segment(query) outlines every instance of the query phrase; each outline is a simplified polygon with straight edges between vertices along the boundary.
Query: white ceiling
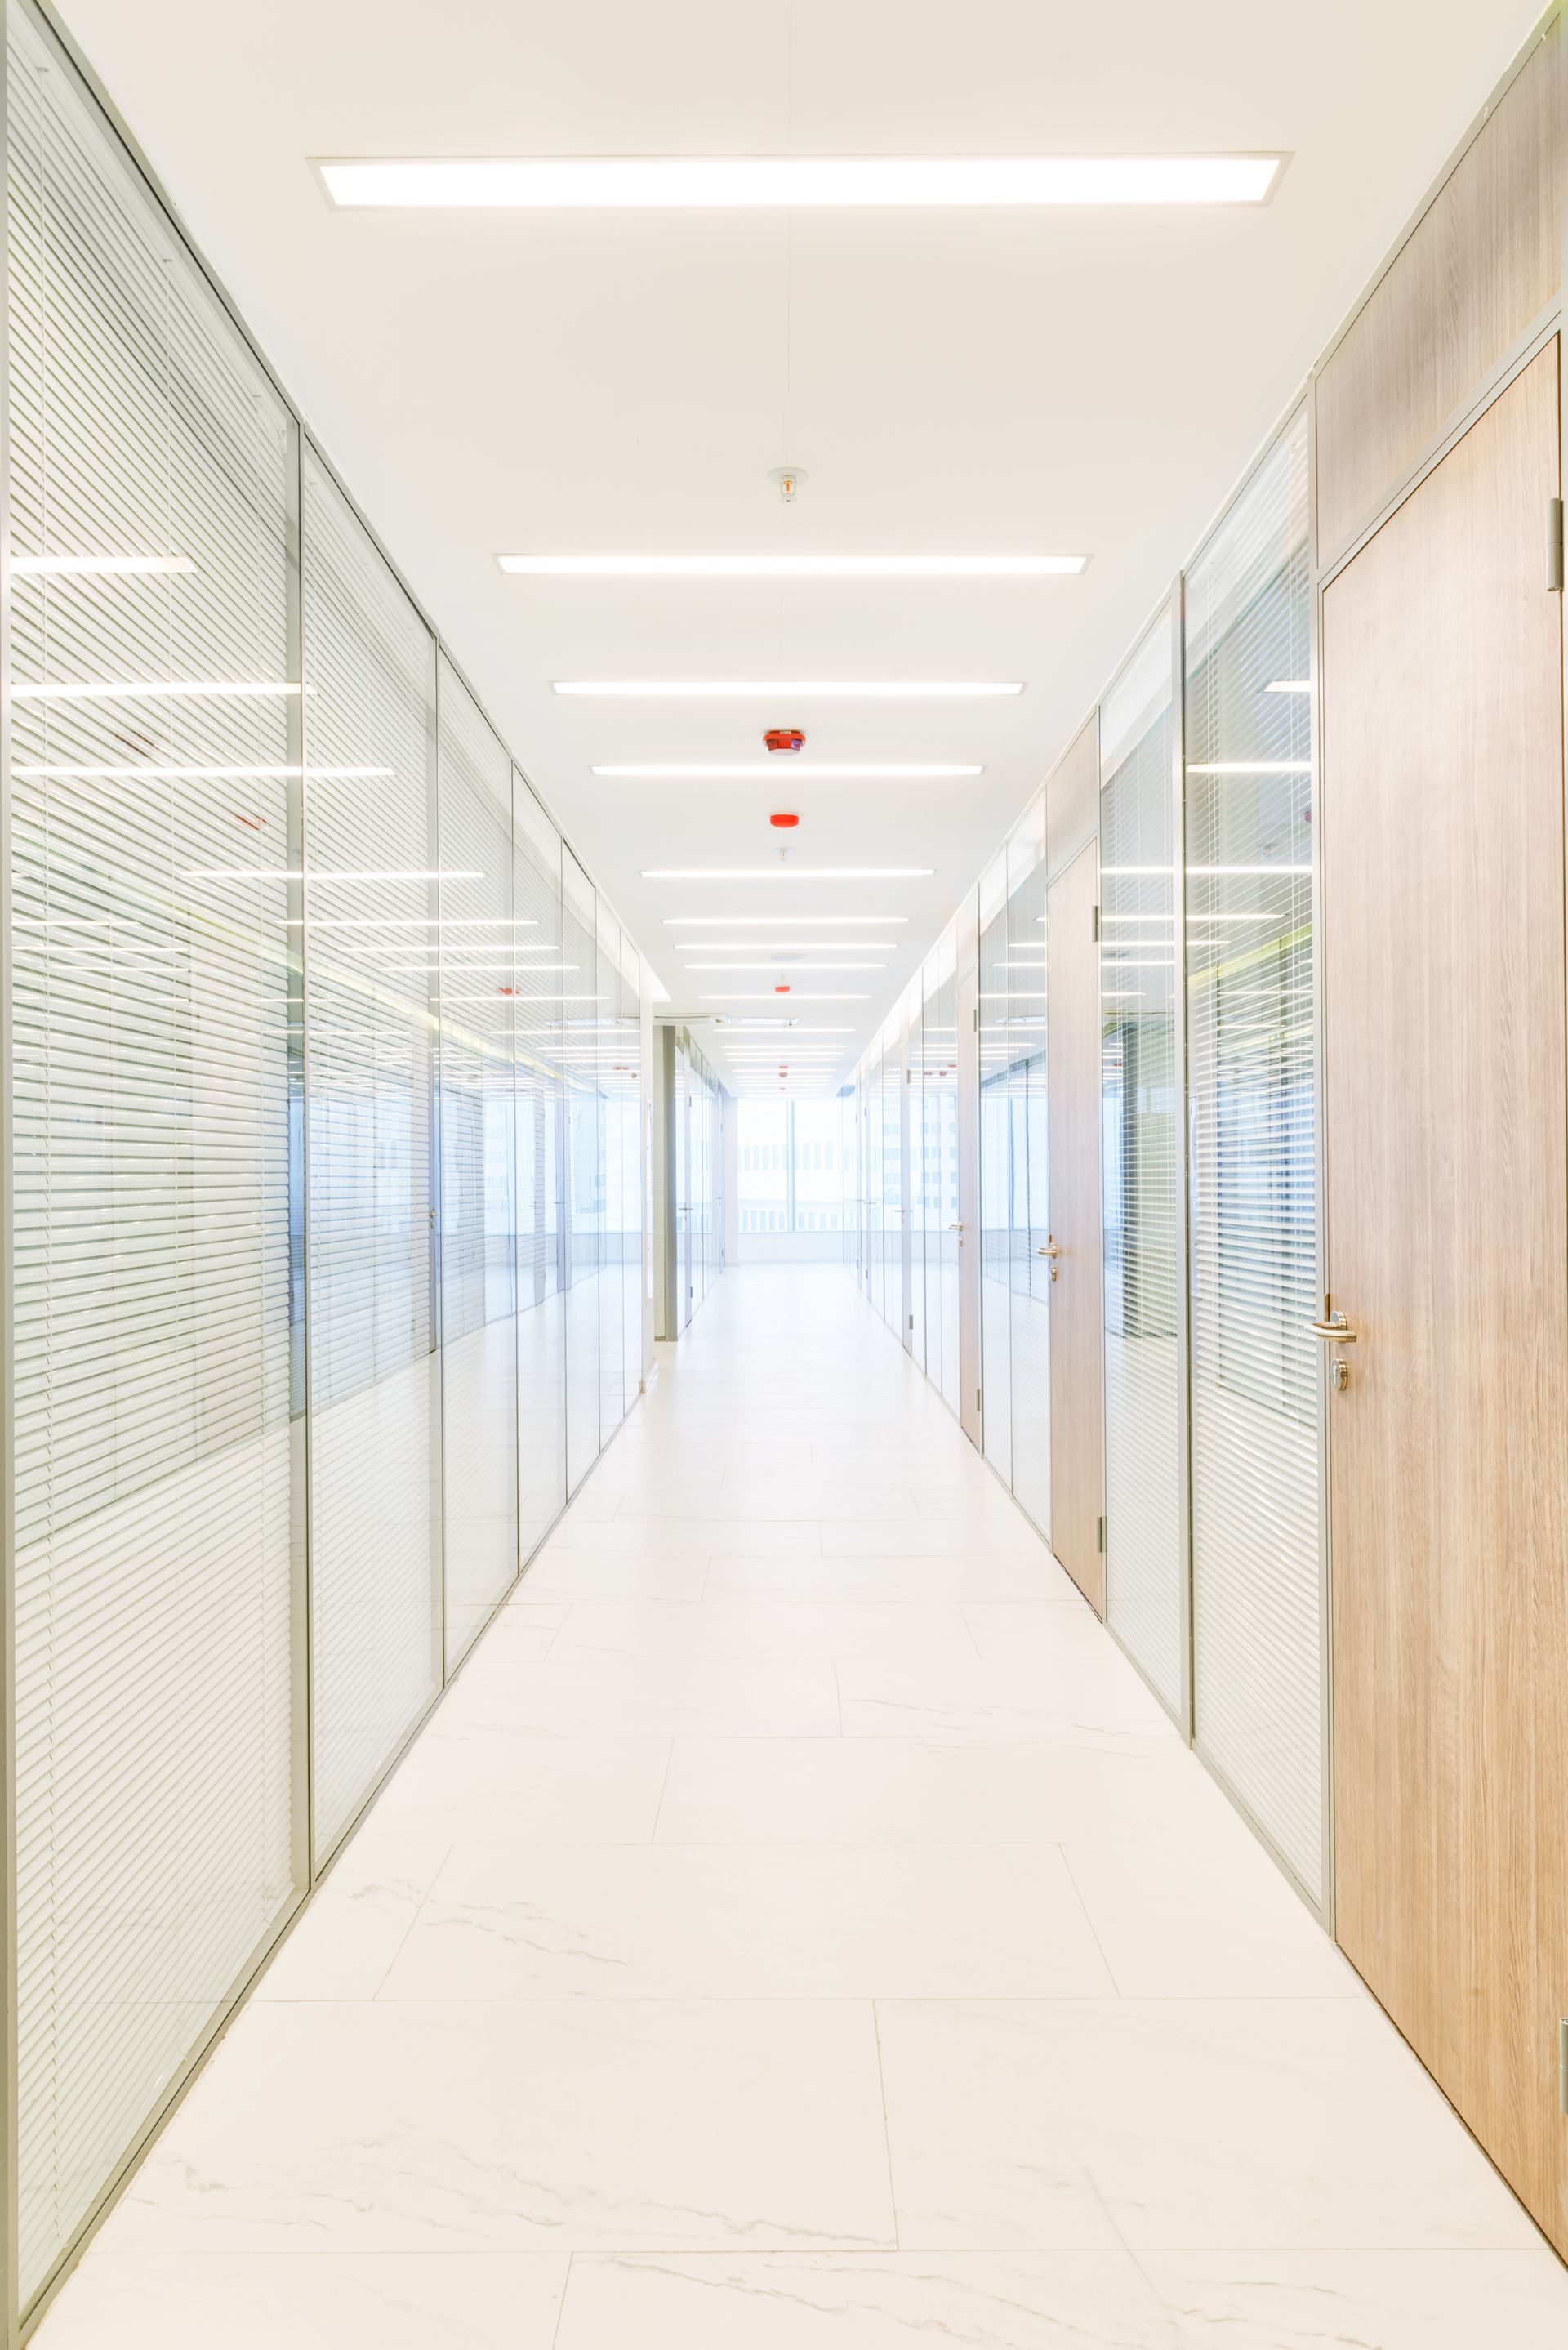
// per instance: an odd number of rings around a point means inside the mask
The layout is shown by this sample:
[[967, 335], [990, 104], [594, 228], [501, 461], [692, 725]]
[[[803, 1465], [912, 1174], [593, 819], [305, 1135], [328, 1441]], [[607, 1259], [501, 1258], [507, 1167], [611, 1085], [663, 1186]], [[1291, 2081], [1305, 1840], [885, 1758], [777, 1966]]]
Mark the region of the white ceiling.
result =
[[[537, 785], [683, 1013], [737, 979], [683, 980], [667, 915], [902, 913], [885, 969], [815, 981], [863, 1000], [809, 1007], [812, 1022], [844, 1023], [846, 1067], [1030, 795], [1535, 20], [1539, 0], [1129, 1], [1118, 10], [1053, 0], [64, 0], [63, 16], [212, 263]], [[1293, 155], [1272, 203], [1247, 212], [413, 215], [333, 213], [306, 163], [311, 155], [1259, 151]], [[1087, 551], [1084, 576], [1027, 583], [695, 584], [504, 578], [497, 551]], [[559, 702], [554, 677], [1022, 678], [1028, 691], [1012, 702], [796, 706]], [[972, 782], [811, 784], [803, 760], [772, 784], [598, 783], [593, 763], [755, 758], [768, 723], [805, 726], [808, 759], [984, 762]], [[927, 881], [649, 883], [643, 868], [769, 861], [771, 808], [799, 811], [794, 862], [931, 867]], [[767, 476], [786, 461], [809, 476], [788, 509]]]

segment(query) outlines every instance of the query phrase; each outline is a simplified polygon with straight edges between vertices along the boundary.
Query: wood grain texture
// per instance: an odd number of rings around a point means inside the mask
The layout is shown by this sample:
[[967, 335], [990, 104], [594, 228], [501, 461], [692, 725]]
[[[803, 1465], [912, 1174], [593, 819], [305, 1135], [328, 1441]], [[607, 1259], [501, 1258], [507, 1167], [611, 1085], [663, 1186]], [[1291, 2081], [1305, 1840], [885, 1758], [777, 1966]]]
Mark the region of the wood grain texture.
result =
[[1553, 296], [1562, 279], [1561, 109], [1557, 27], [1554, 24], [1476, 137], [1319, 376], [1317, 383], [1317, 483], [1320, 546], [1329, 559], [1377, 510], [1415, 461]]
[[1100, 1165], [1100, 1038], [1099, 950], [1092, 931], [1098, 893], [1098, 842], [1091, 842], [1051, 887], [1046, 899], [1048, 1152], [1052, 1236], [1063, 1251], [1051, 1290], [1051, 1344], [1052, 1542], [1055, 1555], [1101, 1617], [1104, 1613], [1104, 1560], [1097, 1543], [1102, 1501], [1102, 1265]]
[[1560, 480], [1557, 342], [1514, 381], [1330, 588], [1324, 606], [1324, 1116], [1331, 1296], [1356, 1331], [1347, 1390], [1331, 1397], [1330, 1481], [1337, 1931], [1345, 1950], [1557, 2247], [1568, 2253], [1568, 2122], [1558, 2107], [1557, 2019], [1568, 2010], [1568, 1116], [1565, 1099], [1562, 601], [1543, 586], [1542, 514]]
[[1057, 877], [1085, 845], [1097, 836], [1100, 775], [1096, 715], [1091, 717], [1054, 766], [1044, 787], [1047, 877]]

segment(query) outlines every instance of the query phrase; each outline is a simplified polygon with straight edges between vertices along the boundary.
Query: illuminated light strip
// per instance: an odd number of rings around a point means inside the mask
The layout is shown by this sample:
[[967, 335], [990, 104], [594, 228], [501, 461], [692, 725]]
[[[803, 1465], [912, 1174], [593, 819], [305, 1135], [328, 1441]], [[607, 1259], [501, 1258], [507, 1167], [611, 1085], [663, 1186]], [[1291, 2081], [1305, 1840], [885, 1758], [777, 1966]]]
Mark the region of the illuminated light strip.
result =
[[[792, 988], [786, 991], [799, 1002], [825, 1002], [866, 1001], [870, 999], [865, 993], [797, 991]], [[732, 992], [701, 994], [698, 1000], [706, 1003], [774, 1001], [776, 991], [769, 993], [750, 993]]]
[[924, 681], [872, 682], [811, 681], [554, 681], [552, 691], [562, 697], [633, 699], [973, 699], [1017, 696], [1024, 690], [1022, 682], [940, 682]]
[[[869, 915], [812, 916], [795, 914], [775, 917], [762, 916], [662, 918], [663, 927], [766, 928], [781, 926], [811, 927], [907, 926], [909, 918], [882, 914]], [[758, 941], [759, 947], [769, 942]]]
[[[790, 759], [789, 783], [806, 780], [924, 780], [973, 777], [985, 772], [979, 764], [815, 764]], [[674, 764], [637, 764], [597, 765], [589, 771], [597, 778], [623, 780], [700, 781], [782, 779], [783, 763], [776, 758], [770, 763], [683, 765]]]
[[339, 209], [643, 209], [1083, 206], [1259, 204], [1268, 200], [1286, 159], [1281, 151], [1185, 154], [866, 157], [823, 155], [436, 158], [312, 158], [329, 202]]
[[1082, 572], [1089, 558], [1085, 555], [568, 555], [514, 554], [496, 556], [501, 570], [512, 576], [576, 577], [812, 579], [1001, 577], [1020, 578], [1074, 576]]
[[744, 868], [661, 868], [643, 869], [640, 879], [711, 880], [821, 879], [877, 879], [932, 878], [934, 868], [896, 868], [787, 867], [784, 866]]

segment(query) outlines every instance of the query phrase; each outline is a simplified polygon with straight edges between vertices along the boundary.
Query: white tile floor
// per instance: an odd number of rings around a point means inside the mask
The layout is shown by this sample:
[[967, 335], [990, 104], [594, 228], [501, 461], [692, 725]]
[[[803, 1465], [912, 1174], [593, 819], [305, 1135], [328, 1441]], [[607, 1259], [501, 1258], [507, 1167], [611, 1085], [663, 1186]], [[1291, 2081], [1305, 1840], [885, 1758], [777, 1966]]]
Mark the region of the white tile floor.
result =
[[1568, 2275], [877, 1320], [836, 1270], [729, 1274], [375, 1808], [43, 2325], [41, 2350], [911, 2350], [935, 2340], [991, 2350], [1294, 2350], [1548, 2349], [1568, 2341]]

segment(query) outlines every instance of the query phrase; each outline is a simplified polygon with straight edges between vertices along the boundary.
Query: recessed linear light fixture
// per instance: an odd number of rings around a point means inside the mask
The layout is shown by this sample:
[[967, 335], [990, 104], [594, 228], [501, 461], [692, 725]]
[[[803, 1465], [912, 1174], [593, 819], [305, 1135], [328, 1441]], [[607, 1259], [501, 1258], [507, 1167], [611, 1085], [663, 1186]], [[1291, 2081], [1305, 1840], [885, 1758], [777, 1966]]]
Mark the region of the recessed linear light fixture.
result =
[[1024, 690], [1022, 682], [870, 682], [789, 681], [555, 681], [552, 689], [557, 696], [580, 698], [786, 700], [824, 699], [981, 699], [1017, 696]]
[[805, 953], [838, 952], [859, 953], [884, 953], [896, 942], [884, 940], [849, 942], [836, 939], [829, 941], [779, 941], [761, 939], [753, 941], [734, 940], [674, 943], [683, 955], [696, 954], [745, 952], [757, 966], [772, 957], [791, 958]]
[[1269, 200], [1286, 159], [1282, 152], [1207, 154], [871, 157], [794, 155], [718, 157], [312, 158], [330, 204], [338, 209], [639, 209], [1257, 205]]
[[645, 868], [639, 878], [659, 879], [720, 880], [838, 879], [933, 878], [934, 868], [894, 868], [791, 867], [782, 866], [738, 868]]
[[[866, 962], [806, 963], [794, 960], [782, 962], [778, 966], [794, 973], [862, 972], [886, 969], [885, 963]], [[685, 965], [684, 970], [691, 973], [709, 973], [746, 972], [754, 976], [763, 975], [772, 965], [766, 962], [748, 963], [697, 963]]]
[[826, 579], [994, 577], [1021, 578], [1077, 575], [1089, 560], [1085, 555], [937, 555], [612, 554], [592, 555], [502, 554], [496, 559], [503, 572], [517, 576]]
[[190, 558], [181, 556], [122, 555], [119, 556], [19, 555], [12, 556], [11, 570], [15, 576], [73, 577], [87, 576], [130, 576], [189, 574], [196, 568]]
[[[757, 916], [662, 918], [662, 927], [741, 928], [815, 927], [907, 926], [909, 918], [882, 914], [817, 916], [795, 914], [774, 917]], [[770, 943], [758, 941], [759, 946]]]
[[[791, 784], [798, 780], [928, 780], [973, 777], [984, 773], [980, 764], [815, 764], [802, 761], [790, 768]], [[624, 764], [594, 766], [590, 771], [596, 777], [622, 780], [711, 781], [777, 780], [781, 771], [776, 760], [770, 764]]]
[[[789, 992], [798, 1001], [817, 1003], [824, 1002], [869, 1001], [866, 993], [818, 992], [794, 991]], [[698, 1000], [704, 1003], [773, 1001], [776, 996], [770, 994], [753, 994], [732, 992], [701, 994]]]

